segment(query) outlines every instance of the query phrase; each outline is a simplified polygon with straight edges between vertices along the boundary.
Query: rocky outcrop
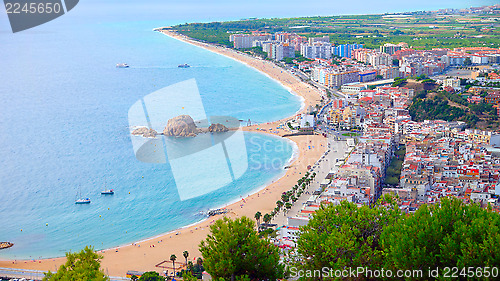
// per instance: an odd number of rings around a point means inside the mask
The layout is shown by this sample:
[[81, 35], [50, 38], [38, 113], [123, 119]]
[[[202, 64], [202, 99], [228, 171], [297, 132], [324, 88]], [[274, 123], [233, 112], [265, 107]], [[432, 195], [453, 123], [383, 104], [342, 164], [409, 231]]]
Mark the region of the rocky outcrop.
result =
[[193, 137], [198, 134], [198, 130], [195, 124], [193, 119], [188, 115], [181, 115], [168, 120], [167, 125], [163, 131], [164, 136], [188, 137]]
[[0, 242], [0, 249], [4, 249], [12, 247], [14, 244], [10, 242]]
[[158, 134], [155, 130], [151, 129], [150, 128], [148, 132], [143, 134], [143, 137], [149, 138], [153, 138], [156, 137], [157, 133]]
[[208, 131], [212, 133], [214, 132], [218, 133], [219, 132], [226, 132], [230, 130], [225, 126], [219, 123], [217, 123], [209, 126]]
[[144, 127], [143, 127], [135, 129], [132, 133], [132, 135], [140, 135], [144, 137], [150, 138], [154, 138], [158, 134], [155, 130]]

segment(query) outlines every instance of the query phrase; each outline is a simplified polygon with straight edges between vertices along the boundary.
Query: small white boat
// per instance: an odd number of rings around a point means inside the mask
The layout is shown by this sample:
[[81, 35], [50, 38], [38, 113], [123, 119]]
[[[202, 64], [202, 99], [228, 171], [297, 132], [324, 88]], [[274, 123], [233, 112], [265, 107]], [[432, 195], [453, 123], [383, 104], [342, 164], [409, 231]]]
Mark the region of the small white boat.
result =
[[118, 68], [129, 68], [129, 65], [125, 63], [119, 63], [115, 66]]
[[77, 199], [75, 202], [75, 204], [90, 204], [91, 202], [90, 198], [79, 198], [81, 199]]
[[180, 68], [188, 68], [191, 66], [187, 64], [181, 64], [177, 66]]
[[75, 201], [75, 204], [90, 204], [91, 202], [90, 198], [83, 198], [81, 195], [81, 188], [79, 188], [79, 190], [77, 194], [77, 197]]
[[112, 195], [114, 194], [114, 190], [112, 189], [109, 189], [101, 191], [101, 195]]
[[101, 190], [101, 195], [112, 195], [114, 194], [114, 190], [112, 189], [108, 189], [107, 186], [107, 182], [105, 179], [105, 188], [102, 192]]

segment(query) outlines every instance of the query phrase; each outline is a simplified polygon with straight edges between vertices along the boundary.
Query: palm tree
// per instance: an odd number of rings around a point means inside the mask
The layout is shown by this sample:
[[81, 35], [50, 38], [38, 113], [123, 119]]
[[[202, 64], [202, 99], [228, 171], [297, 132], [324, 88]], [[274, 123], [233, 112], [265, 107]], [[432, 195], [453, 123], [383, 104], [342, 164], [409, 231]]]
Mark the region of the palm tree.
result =
[[257, 222], [257, 227], [259, 227], [260, 223], [260, 219], [262, 216], [261, 212], [259, 211], [255, 213], [255, 216], [254, 216]]
[[188, 251], [184, 251], [183, 253], [183, 257], [184, 257], [186, 262], [186, 266], [187, 266], [187, 262], [188, 264], [187, 259], [189, 255]]
[[270, 224], [268, 223], [270, 222], [272, 218], [269, 214], [265, 214], [263, 218], [263, 219], [266, 224]]
[[176, 258], [177, 258], [175, 254], [172, 254], [170, 257], [170, 259], [173, 263], [173, 274], [175, 278], [175, 262]]
[[285, 204], [281, 201], [277, 201], [276, 203], [278, 208], [280, 208]]
[[203, 259], [200, 257], [198, 257], [196, 261], [196, 264], [198, 268], [200, 271], [201, 273], [203, 270], [203, 265], [202, 267], [203, 263]]

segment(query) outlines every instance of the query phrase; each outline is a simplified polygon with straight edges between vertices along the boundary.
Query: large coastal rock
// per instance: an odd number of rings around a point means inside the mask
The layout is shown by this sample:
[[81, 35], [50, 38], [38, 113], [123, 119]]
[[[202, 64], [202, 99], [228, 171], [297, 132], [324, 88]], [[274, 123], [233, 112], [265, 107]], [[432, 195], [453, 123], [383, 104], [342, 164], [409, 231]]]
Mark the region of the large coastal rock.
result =
[[147, 128], [148, 127], [142, 127], [135, 129], [132, 133], [132, 135], [140, 135], [144, 137], [150, 138], [154, 138], [158, 134], [155, 130]]
[[217, 123], [209, 126], [208, 131], [212, 133], [214, 132], [218, 133], [219, 132], [226, 132], [230, 130], [225, 126], [219, 123]]
[[164, 136], [188, 137], [193, 137], [197, 135], [198, 131], [193, 119], [188, 115], [181, 115], [168, 120], [167, 125], [163, 131]]

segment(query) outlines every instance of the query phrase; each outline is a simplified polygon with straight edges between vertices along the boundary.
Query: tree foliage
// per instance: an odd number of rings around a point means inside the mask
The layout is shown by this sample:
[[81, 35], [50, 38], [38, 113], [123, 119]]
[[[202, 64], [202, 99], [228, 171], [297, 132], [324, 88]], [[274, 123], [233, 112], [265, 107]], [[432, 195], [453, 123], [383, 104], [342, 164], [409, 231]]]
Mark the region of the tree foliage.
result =
[[100, 269], [100, 259], [102, 259], [102, 255], [95, 253], [92, 247], [87, 246], [78, 253], [66, 253], [67, 260], [65, 264], [61, 265], [56, 273], [48, 272], [43, 279], [45, 281], [57, 281], [59, 280], [64, 281], [68, 280], [95, 281], [99, 281], [110, 280]]
[[[442, 198], [440, 204], [432, 205], [422, 205], [414, 214], [402, 215], [390, 197], [382, 198], [389, 204], [379, 203], [372, 207], [364, 206], [358, 208], [355, 204], [345, 201], [336, 206], [330, 205], [326, 206], [322, 205], [307, 225], [301, 228], [301, 235], [298, 241], [298, 253], [302, 260], [297, 266], [296, 270], [315, 270], [327, 267], [334, 270], [362, 267], [373, 270], [384, 268], [393, 272], [409, 270], [421, 271], [423, 275], [414, 279], [425, 280], [435, 276], [429, 276], [429, 270], [438, 268], [439, 280], [444, 280], [445, 268], [472, 269], [489, 269], [500, 266], [500, 251], [496, 250], [500, 242], [500, 215], [489, 208], [482, 208], [477, 204], [467, 205], [457, 198]], [[484, 278], [477, 275], [470, 279], [460, 275], [460, 280], [474, 280]], [[354, 280], [366, 280], [368, 276], [359, 276]]]
[[165, 281], [165, 278], [159, 275], [159, 273], [154, 271], [149, 271], [151, 272], [146, 272], [137, 280], [142, 281]]
[[280, 264], [279, 249], [266, 239], [260, 239], [255, 229], [253, 221], [247, 217], [243, 217], [233, 220], [226, 218], [218, 220], [211, 226], [211, 232], [206, 239], [201, 242], [200, 247], [200, 251], [204, 259], [204, 265], [205, 269], [214, 279], [223, 278], [227, 280], [234, 280], [239, 277], [247, 275], [250, 279], [269, 280], [275, 280], [283, 275], [284, 266]]
[[409, 108], [409, 112], [413, 120], [417, 121], [430, 120], [461, 121], [467, 122], [470, 126], [474, 126], [480, 119], [475, 115], [470, 113], [459, 107], [453, 106], [448, 105], [448, 99], [443, 92], [436, 94], [433, 98], [422, 98], [417, 96], [413, 99], [413, 103]]
[[451, 199], [443, 198], [441, 204], [429, 206], [423, 205], [412, 215], [404, 219], [399, 220], [393, 225], [388, 225], [381, 236], [381, 244], [386, 253], [385, 268], [396, 269], [421, 269], [425, 271], [429, 268], [459, 267], [457, 268], [498, 266], [500, 262], [500, 253], [495, 246], [500, 245], [500, 216], [489, 209], [484, 209], [475, 204], [468, 205], [456, 198]]
[[303, 260], [297, 267], [304, 270], [315, 270], [327, 267], [334, 270], [347, 268], [366, 267], [373, 269], [380, 268], [383, 262], [383, 252], [379, 242], [380, 236], [384, 227], [393, 223], [400, 215], [399, 210], [390, 197], [386, 197], [389, 203], [388, 207], [379, 204], [371, 208], [365, 205], [360, 207], [353, 203], [344, 200], [338, 205], [322, 205], [307, 225], [301, 228], [301, 234], [298, 240], [298, 254]]

